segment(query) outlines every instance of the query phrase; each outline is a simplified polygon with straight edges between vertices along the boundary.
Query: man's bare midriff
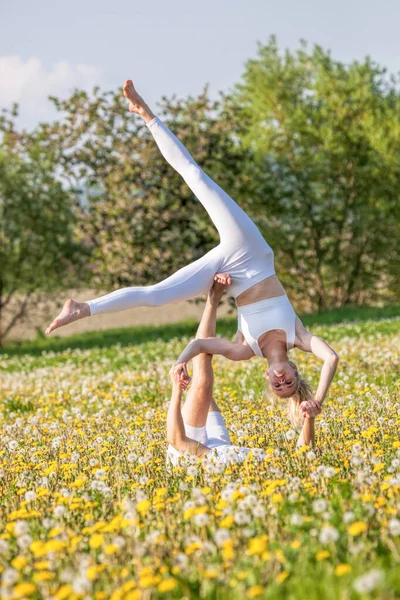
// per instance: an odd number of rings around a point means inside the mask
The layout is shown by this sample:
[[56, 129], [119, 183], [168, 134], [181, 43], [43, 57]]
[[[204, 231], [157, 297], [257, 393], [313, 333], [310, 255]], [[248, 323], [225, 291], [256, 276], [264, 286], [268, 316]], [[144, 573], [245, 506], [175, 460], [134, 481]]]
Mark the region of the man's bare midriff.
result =
[[237, 306], [243, 306], [267, 299], [285, 295], [286, 293], [281, 283], [276, 275], [272, 275], [251, 287], [239, 295], [236, 299]]

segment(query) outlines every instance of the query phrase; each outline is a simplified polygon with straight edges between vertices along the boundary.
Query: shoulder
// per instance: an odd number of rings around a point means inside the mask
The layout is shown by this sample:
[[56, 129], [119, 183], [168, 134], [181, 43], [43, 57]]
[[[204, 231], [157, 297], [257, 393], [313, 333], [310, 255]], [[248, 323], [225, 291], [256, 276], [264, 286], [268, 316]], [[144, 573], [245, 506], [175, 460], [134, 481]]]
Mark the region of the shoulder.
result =
[[305, 351], [310, 351], [310, 343], [313, 336], [304, 326], [300, 318], [296, 316], [295, 327], [295, 347]]

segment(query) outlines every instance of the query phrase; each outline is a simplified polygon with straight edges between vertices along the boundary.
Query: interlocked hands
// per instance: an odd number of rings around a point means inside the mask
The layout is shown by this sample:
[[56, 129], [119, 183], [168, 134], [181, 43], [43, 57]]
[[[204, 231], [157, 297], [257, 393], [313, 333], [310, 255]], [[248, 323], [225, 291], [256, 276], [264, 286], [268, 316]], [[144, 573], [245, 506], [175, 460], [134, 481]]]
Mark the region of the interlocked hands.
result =
[[310, 400], [308, 401], [302, 402], [300, 405], [300, 409], [304, 418], [313, 418], [320, 414], [322, 409], [321, 404], [320, 402], [314, 400]]
[[178, 385], [183, 391], [187, 388], [191, 381], [191, 378], [188, 373], [187, 368], [187, 363], [179, 363], [172, 366], [169, 372], [170, 378], [173, 385]]

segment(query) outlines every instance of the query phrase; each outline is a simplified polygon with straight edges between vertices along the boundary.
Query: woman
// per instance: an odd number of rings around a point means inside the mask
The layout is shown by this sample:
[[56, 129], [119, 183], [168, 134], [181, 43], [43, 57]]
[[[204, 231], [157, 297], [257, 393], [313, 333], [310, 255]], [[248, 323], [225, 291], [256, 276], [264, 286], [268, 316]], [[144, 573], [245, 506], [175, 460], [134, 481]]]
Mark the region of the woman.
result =
[[[193, 361], [193, 374], [192, 383], [183, 408], [181, 406], [183, 391], [189, 383], [189, 379], [181, 380], [179, 367], [175, 366], [169, 371], [173, 389], [167, 416], [167, 438], [169, 445], [166, 458], [175, 466], [184, 453], [200, 457], [209, 456], [225, 464], [241, 462], [246, 458], [251, 451], [255, 458], [261, 460], [265, 457], [265, 452], [258, 448], [253, 449], [242, 447], [233, 446], [230, 440], [229, 433], [221, 413], [213, 397], [213, 381], [212, 354], [199, 354]], [[204, 311], [196, 335], [196, 339], [208, 338], [216, 335], [216, 317], [218, 305], [224, 291], [224, 285], [220, 283], [214, 283], [208, 295]], [[302, 429], [297, 445], [314, 444], [314, 418], [305, 419], [297, 413], [289, 416], [292, 424]]]
[[[338, 358], [335, 352], [322, 340], [308, 333], [296, 315], [275, 273], [273, 252], [251, 219], [196, 163], [182, 144], [168, 128], [150, 109], [134, 88], [132, 81], [128, 80], [124, 86], [124, 95], [129, 101], [130, 112], [140, 115], [145, 121], [165, 159], [180, 174], [211, 217], [220, 235], [220, 244], [200, 259], [180, 270], [162, 282], [153, 286], [124, 288], [84, 303], [67, 300], [61, 312], [45, 332], [50, 333], [57, 328], [82, 318], [97, 314], [120, 311], [138, 306], [158, 306], [195, 297], [208, 291], [214, 280], [231, 283], [230, 293], [235, 297], [238, 309], [239, 331], [234, 343], [220, 340], [207, 340], [206, 352], [223, 354], [234, 360], [247, 360], [255, 355], [267, 358], [269, 365], [267, 374], [272, 392], [281, 397], [289, 397], [302, 392], [306, 387], [293, 364], [288, 361], [287, 352], [292, 346], [313, 353], [324, 361], [314, 404], [309, 404], [309, 416], [315, 416], [319, 411], [336, 369]], [[198, 346], [204, 342], [198, 340], [184, 355], [192, 357], [203, 351]], [[187, 377], [186, 369], [181, 367], [181, 377]]]

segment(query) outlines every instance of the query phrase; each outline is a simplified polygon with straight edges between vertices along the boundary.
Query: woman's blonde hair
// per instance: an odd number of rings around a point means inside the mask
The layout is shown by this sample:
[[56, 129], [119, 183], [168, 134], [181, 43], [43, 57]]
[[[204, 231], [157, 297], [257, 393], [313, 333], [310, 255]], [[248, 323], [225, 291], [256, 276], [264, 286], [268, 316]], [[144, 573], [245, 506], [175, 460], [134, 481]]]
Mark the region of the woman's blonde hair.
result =
[[[288, 403], [287, 407], [288, 409], [288, 417], [292, 427], [298, 430], [302, 428], [304, 422], [304, 418], [300, 410], [300, 404], [305, 401], [314, 400], [314, 396], [311, 387], [305, 380], [301, 378], [294, 363], [288, 360], [290, 366], [296, 370], [296, 377], [297, 385], [295, 390], [291, 396], [287, 397]], [[272, 396], [275, 402], [277, 397], [274, 393]]]

